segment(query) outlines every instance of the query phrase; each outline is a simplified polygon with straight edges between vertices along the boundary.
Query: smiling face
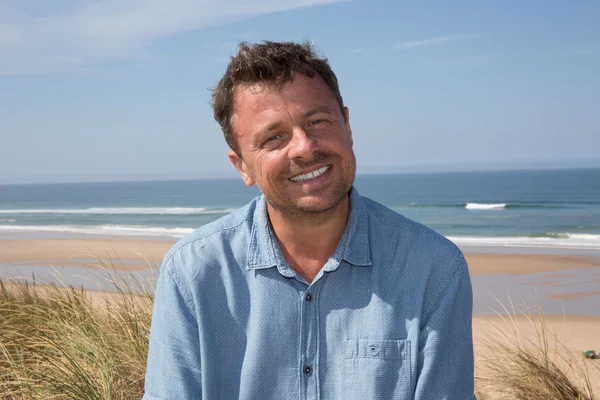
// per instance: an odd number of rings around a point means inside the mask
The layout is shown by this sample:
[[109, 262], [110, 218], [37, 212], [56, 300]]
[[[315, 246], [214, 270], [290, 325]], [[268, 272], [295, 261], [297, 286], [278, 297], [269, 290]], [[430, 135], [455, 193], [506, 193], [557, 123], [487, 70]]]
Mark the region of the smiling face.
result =
[[262, 84], [238, 87], [234, 96], [233, 128], [236, 134], [239, 156], [234, 151], [229, 151], [229, 158], [240, 173], [245, 183], [249, 186], [256, 184], [266, 197], [269, 206], [284, 215], [298, 215], [331, 211], [348, 201], [348, 194], [355, 177], [355, 158], [352, 148], [352, 137], [347, 107], [344, 116], [337, 101], [321, 77], [317, 75], [312, 79], [296, 72], [293, 80], [280, 87]]

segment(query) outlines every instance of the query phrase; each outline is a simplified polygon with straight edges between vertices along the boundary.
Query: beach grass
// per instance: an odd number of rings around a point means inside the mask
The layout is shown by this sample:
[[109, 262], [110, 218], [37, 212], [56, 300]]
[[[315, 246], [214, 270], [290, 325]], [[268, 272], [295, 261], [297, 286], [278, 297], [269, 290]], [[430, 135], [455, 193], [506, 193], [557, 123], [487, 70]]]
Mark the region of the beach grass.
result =
[[152, 305], [152, 294], [146, 291], [134, 291], [130, 283], [121, 277], [116, 270], [108, 270], [107, 278], [114, 280], [116, 292], [103, 295], [81, 289], [42, 285], [31, 282], [10, 283], [0, 282], [0, 399], [79, 399], [83, 400], [118, 399], [138, 399], [142, 397]]
[[[600, 376], [600, 366], [593, 360], [587, 360], [581, 351], [570, 350], [547, 326], [543, 311], [539, 308], [536, 313], [528, 313], [518, 312], [514, 307], [508, 308], [502, 306], [504, 313], [500, 314], [502, 323], [493, 325], [493, 333], [484, 338], [484, 346], [488, 349], [482, 357], [483, 371], [481, 376], [476, 377], [476, 385], [481, 395], [478, 399], [545, 400], [597, 400], [592, 383], [592, 376]], [[516, 318], [521, 315], [525, 317], [528, 324], [533, 328], [528, 333], [521, 330]], [[590, 369], [595, 369], [596, 374], [590, 374]]]
[[[104, 264], [106, 275], [116, 288], [114, 292], [95, 292], [78, 288], [41, 285], [32, 278], [29, 282], [6, 283], [0, 280], [0, 398], [9, 400], [66, 399], [84, 400], [117, 399], [121, 400], [138, 399], [142, 397], [153, 296], [142, 284], [126, 279], [108, 264]], [[543, 313], [528, 316], [529, 322], [535, 326], [535, 333], [531, 336], [519, 331], [514, 310], [507, 315], [485, 342], [489, 354], [485, 359], [485, 367], [481, 375], [476, 377], [476, 393], [479, 400], [501, 399], [558, 400], [596, 400], [591, 384], [588, 368], [600, 368], [567, 349], [545, 326]]]

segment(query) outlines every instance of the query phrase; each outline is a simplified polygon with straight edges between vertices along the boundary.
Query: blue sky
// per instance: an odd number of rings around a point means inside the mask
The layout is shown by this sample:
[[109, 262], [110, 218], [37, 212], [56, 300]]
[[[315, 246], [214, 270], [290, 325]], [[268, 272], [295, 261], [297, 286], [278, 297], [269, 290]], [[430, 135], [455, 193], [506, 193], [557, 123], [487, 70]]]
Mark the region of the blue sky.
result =
[[343, 97], [350, 109], [359, 173], [600, 166], [600, 1], [473, 0], [469, 1], [439, 1], [219, 0], [174, 0], [169, 2], [149, 0], [0, 0], [0, 183], [196, 178], [236, 176], [226, 156], [227, 148], [210, 109], [210, 87], [216, 85], [239, 41], [310, 39], [329, 60], [339, 79]]

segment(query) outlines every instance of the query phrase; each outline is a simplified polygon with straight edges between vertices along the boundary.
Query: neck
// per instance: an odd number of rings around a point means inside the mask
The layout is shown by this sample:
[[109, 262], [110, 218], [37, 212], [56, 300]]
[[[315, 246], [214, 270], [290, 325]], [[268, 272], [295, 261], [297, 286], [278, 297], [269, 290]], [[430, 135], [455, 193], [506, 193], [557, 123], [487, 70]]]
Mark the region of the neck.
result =
[[287, 215], [275, 209], [267, 202], [267, 207], [272, 229], [286, 260], [291, 267], [310, 283], [315, 277], [327, 261], [335, 252], [346, 227], [350, 210], [349, 198], [347, 195], [342, 202], [332, 209], [321, 212]]

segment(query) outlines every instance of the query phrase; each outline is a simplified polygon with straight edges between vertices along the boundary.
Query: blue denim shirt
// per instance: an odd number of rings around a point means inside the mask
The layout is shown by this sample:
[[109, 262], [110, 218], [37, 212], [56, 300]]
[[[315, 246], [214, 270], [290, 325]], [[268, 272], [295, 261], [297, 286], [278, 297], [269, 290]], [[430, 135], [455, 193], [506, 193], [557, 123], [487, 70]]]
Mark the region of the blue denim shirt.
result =
[[350, 193], [350, 214], [347, 227], [335, 252], [310, 285], [287, 264], [270, 228], [265, 199], [260, 197], [235, 212], [201, 228], [177, 243], [164, 259], [157, 285], [150, 338], [144, 400], [189, 399], [382, 399], [473, 399], [472, 294], [467, 267], [463, 256], [453, 243], [429, 229], [405, 218], [377, 203], [361, 196], [353, 188]]

